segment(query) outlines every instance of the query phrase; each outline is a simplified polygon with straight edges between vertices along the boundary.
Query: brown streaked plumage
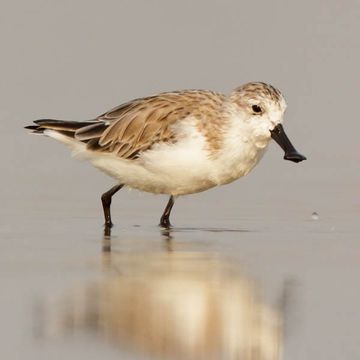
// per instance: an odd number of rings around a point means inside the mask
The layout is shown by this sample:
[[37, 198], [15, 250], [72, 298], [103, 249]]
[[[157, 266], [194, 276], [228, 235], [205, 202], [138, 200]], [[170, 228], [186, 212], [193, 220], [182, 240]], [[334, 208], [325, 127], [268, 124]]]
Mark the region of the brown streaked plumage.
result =
[[173, 143], [177, 140], [172, 127], [175, 123], [185, 119], [190, 115], [196, 119], [199, 131], [203, 131], [205, 135], [209, 140], [209, 144], [215, 148], [219, 148], [220, 139], [219, 132], [214, 132], [214, 127], [221, 128], [221, 123], [224, 119], [221, 113], [224, 102], [226, 96], [214, 92], [202, 90], [183, 91], [163, 93], [158, 95], [134, 100], [113, 109], [98, 117], [95, 124], [88, 125], [77, 130], [74, 135], [77, 140], [88, 142], [88, 149], [117, 154], [116, 155], [125, 159], [135, 159], [140, 152], [148, 150], [155, 144], [160, 142]]
[[285, 101], [279, 90], [265, 83], [255, 82], [238, 87], [228, 96], [208, 90], [187, 90], [161, 93], [157, 95], [133, 100], [123, 104], [101, 115], [93, 120], [82, 122], [51, 120], [36, 120], [35, 125], [26, 127], [36, 133], [44, 133], [72, 147], [76, 154], [81, 154], [95, 166], [116, 179], [119, 183], [102, 196], [106, 226], [111, 226], [110, 205], [112, 196], [124, 185], [144, 191], [160, 194], [170, 194], [170, 200], [161, 220], [161, 226], [170, 227], [169, 215], [176, 196], [184, 195], [203, 191], [215, 186], [226, 184], [247, 174], [260, 160], [271, 138], [275, 139], [285, 151], [285, 159], [297, 162], [306, 159], [296, 151], [287, 138], [281, 125], [286, 107]]
[[269, 98], [275, 102], [280, 102], [282, 98], [282, 93], [274, 87], [272, 85], [261, 82], [252, 82], [254, 83], [249, 83], [239, 87], [235, 89], [234, 93], [240, 98], [244, 100], [255, 99], [260, 97], [265, 98]]

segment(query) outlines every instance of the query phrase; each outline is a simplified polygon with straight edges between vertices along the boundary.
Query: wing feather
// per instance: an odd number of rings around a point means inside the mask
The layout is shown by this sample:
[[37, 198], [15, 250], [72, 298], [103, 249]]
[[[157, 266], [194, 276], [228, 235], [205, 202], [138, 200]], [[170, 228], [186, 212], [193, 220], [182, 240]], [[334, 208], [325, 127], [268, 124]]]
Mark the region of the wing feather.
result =
[[82, 127], [76, 131], [75, 132], [75, 138], [78, 140], [83, 141], [90, 140], [92, 139], [101, 137], [104, 131], [107, 127], [105, 123], [94, 123], [91, 125], [87, 125], [89, 126]]
[[176, 122], [187, 118], [190, 114], [199, 113], [199, 107], [210, 99], [215, 97], [214, 102], [214, 108], [219, 102], [219, 97], [223, 99], [223, 95], [203, 90], [191, 90], [179, 92], [163, 93], [158, 95], [140, 99], [136, 99], [121, 105], [101, 115], [96, 119], [97, 123], [89, 125], [76, 131], [76, 138], [82, 141], [87, 141], [88, 149], [116, 154], [118, 156], [125, 159], [131, 159], [136, 158], [138, 154], [149, 149], [155, 144], [159, 142], [167, 142], [174, 141], [173, 126]]

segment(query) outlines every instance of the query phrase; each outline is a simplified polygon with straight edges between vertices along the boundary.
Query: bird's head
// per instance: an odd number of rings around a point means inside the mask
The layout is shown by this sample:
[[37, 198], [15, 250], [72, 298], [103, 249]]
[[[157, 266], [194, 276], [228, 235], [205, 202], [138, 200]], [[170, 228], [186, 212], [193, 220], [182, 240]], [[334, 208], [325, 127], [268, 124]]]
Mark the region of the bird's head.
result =
[[269, 140], [273, 138], [285, 152], [284, 159], [296, 162], [306, 160], [306, 157], [297, 152], [287, 136], [282, 125], [285, 110], [287, 105], [283, 96], [279, 90], [268, 84], [260, 82], [251, 82], [237, 88], [231, 93], [230, 98], [240, 116], [239, 117], [251, 134], [253, 138], [260, 146], [266, 146]]

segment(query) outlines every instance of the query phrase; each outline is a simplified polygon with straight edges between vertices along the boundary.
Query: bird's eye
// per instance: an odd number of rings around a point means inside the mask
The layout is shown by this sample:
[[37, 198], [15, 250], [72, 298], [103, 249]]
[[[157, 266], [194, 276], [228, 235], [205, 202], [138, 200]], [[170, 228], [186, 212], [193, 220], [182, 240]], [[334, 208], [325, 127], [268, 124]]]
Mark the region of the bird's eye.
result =
[[252, 105], [252, 109], [254, 113], [259, 114], [263, 111], [262, 110], [260, 106], [256, 105]]

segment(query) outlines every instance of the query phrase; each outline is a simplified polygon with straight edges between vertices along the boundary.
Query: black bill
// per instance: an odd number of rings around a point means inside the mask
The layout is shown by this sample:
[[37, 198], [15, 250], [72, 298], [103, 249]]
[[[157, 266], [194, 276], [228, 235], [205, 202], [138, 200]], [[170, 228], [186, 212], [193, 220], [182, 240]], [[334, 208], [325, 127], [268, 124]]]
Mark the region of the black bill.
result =
[[306, 157], [297, 152], [297, 151], [292, 144], [286, 134], [282, 125], [283, 124], [278, 124], [274, 129], [270, 131], [271, 135], [271, 136], [279, 145], [284, 151], [285, 152], [284, 157], [285, 160], [289, 160], [297, 163], [307, 159], [306, 158]]

